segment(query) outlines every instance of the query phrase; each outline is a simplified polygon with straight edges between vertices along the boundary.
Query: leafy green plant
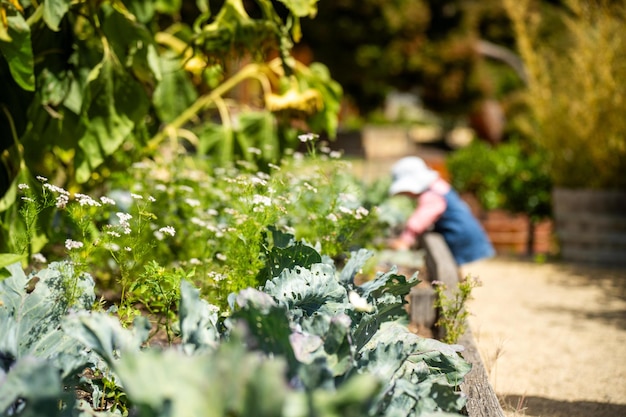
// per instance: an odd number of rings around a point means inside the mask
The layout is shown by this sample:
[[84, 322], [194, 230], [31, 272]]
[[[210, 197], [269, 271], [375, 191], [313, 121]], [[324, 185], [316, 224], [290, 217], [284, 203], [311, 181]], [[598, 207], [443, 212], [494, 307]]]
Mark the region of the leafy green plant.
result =
[[459, 339], [467, 331], [467, 318], [469, 314], [466, 303], [470, 300], [473, 289], [481, 285], [479, 280], [475, 277], [468, 276], [457, 284], [456, 288], [450, 289], [443, 283], [434, 281], [433, 286], [435, 290], [436, 296], [435, 306], [438, 310], [438, 318], [435, 325], [441, 329], [443, 337], [440, 339], [446, 343], [457, 343]]
[[[303, 66], [290, 55], [291, 48], [301, 38], [300, 19], [315, 16], [317, 0], [270, 2], [266, 0], [251, 1], [252, 13], [245, 9], [242, 0], [223, 1], [218, 12], [212, 13], [210, 2], [200, 1], [184, 5], [180, 2], [109, 1], [93, 2], [87, 1], [43, 0], [38, 2], [3, 1], [0, 5], [0, 86], [5, 93], [0, 98], [0, 213], [11, 209], [17, 194], [17, 184], [31, 172], [54, 179], [55, 184], [74, 191], [91, 189], [114, 171], [124, 169], [142, 156], [161, 153], [163, 145], [178, 147], [182, 138], [228, 164], [240, 158], [276, 163], [283, 151], [297, 142], [297, 132], [289, 123], [298, 118], [312, 128], [334, 134], [341, 90], [322, 65]], [[233, 107], [232, 89], [248, 82], [260, 83], [260, 93]], [[208, 123], [214, 109], [222, 120], [219, 126]], [[280, 56], [277, 60], [267, 61], [269, 54]], [[252, 63], [236, 68], [249, 57]], [[256, 147], [260, 154], [250, 152], [249, 147]]]
[[[20, 185], [23, 199], [20, 203], [32, 216], [31, 222], [38, 231], [45, 228], [49, 241], [37, 247], [38, 253], [24, 253], [25, 248], [12, 242], [9, 253], [30, 259], [35, 255], [56, 260], [68, 254], [76, 269], [91, 271], [100, 289], [108, 294], [114, 291], [120, 299], [118, 314], [129, 324], [138, 313], [137, 302], [150, 311], [164, 312], [175, 296], [177, 280], [185, 277], [197, 283], [212, 302], [225, 308], [227, 295], [249, 286], [258, 287], [267, 277], [262, 270], [266, 267], [265, 258], [282, 249], [282, 244], [272, 237], [272, 231], [294, 234], [301, 241], [300, 248], [315, 247], [323, 254], [339, 261], [354, 247], [373, 247], [375, 238], [384, 230], [362, 184], [349, 174], [349, 166], [324, 146], [313, 141], [316, 135], [305, 135], [312, 152], [307, 158], [299, 154], [284, 159], [281, 165], [271, 165], [271, 174], [263, 173], [256, 164], [242, 161], [237, 169], [216, 167], [208, 160], [181, 153], [172, 160], [149, 160], [136, 164], [125, 174], [113, 176], [99, 197], [69, 191], [52, 185], [42, 176], [30, 186]], [[47, 218], [35, 218], [44, 208]], [[27, 240], [34, 239], [27, 234], [16, 234]]]
[[[232, 311], [225, 320], [218, 310], [200, 297], [200, 291], [185, 280], [181, 281], [179, 314], [180, 344], [158, 349], [145, 345], [150, 327], [144, 318], [138, 318], [132, 328], [124, 329], [118, 320], [107, 313], [92, 311], [93, 285], [84, 285], [84, 303], [71, 313], [62, 305], [55, 307], [55, 298], [48, 292], [60, 289], [54, 282], [60, 263], [26, 277], [17, 263], [8, 267], [11, 276], [1, 283], [0, 329], [16, 329], [19, 322], [32, 323], [13, 337], [2, 339], [0, 350], [3, 359], [0, 377], [0, 414], [5, 415], [24, 415], [35, 412], [53, 416], [70, 415], [112, 416], [124, 411], [143, 417], [174, 415], [304, 416], [313, 414], [321, 416], [459, 415], [465, 400], [456, 390], [470, 367], [453, 347], [431, 339], [422, 339], [406, 329], [405, 296], [418, 281], [415, 277], [407, 279], [390, 271], [361, 286], [355, 285], [354, 276], [371, 254], [363, 250], [353, 254], [341, 272], [336, 271], [331, 263], [314, 263], [307, 267], [285, 269], [266, 282], [262, 290], [250, 288], [231, 295]], [[37, 335], [58, 343], [46, 343], [45, 351], [28, 344]], [[36, 276], [42, 277], [30, 292], [24, 285]], [[25, 358], [16, 347], [30, 348], [34, 358]], [[47, 316], [50, 308], [66, 311], [51, 317]], [[23, 305], [36, 307], [22, 310]]]
[[451, 176], [451, 183], [456, 190], [474, 195], [485, 210], [501, 209], [516, 213], [528, 214], [529, 230], [527, 248], [528, 254], [532, 253], [535, 223], [551, 216], [552, 210], [551, 196], [552, 184], [547, 157], [541, 148], [520, 139], [512, 139], [497, 145], [491, 145], [483, 141], [473, 141], [469, 146], [454, 151], [447, 159], [446, 164]]
[[541, 150], [518, 139], [513, 139], [497, 145], [491, 145], [483, 141], [474, 141], [467, 147], [456, 150], [448, 157], [446, 164], [451, 176], [451, 183], [457, 190], [474, 194], [485, 209], [504, 209], [516, 213], [526, 213], [536, 221], [549, 216], [551, 212], [550, 195], [552, 185], [545, 156]]

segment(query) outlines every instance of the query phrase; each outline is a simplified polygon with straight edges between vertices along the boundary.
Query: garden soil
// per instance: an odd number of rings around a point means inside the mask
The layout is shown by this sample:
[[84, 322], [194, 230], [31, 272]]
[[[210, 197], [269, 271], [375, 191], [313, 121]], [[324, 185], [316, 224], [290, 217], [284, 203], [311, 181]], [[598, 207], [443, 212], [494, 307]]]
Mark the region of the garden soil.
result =
[[477, 276], [483, 284], [474, 290], [472, 299], [468, 305], [470, 316], [469, 323], [492, 384], [507, 416], [576, 417], [613, 417], [626, 416], [626, 269], [617, 269], [548, 262], [544, 263], [500, 257], [464, 266], [463, 273]]

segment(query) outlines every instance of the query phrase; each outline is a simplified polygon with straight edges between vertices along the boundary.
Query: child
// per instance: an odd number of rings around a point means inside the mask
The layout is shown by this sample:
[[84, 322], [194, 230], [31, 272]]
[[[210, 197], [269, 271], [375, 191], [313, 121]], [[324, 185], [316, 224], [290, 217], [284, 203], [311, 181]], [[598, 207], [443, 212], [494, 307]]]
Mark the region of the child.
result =
[[392, 176], [393, 180], [389, 191], [391, 195], [405, 195], [417, 200], [417, 207], [408, 220], [402, 234], [390, 243], [390, 248], [398, 250], [406, 250], [414, 245], [418, 236], [430, 229], [442, 235], [458, 265], [464, 264], [493, 256], [495, 252], [485, 232], [466, 204], [444, 179], [440, 178], [437, 172], [427, 167], [423, 160], [418, 157], [405, 157], [398, 161], [392, 168]]

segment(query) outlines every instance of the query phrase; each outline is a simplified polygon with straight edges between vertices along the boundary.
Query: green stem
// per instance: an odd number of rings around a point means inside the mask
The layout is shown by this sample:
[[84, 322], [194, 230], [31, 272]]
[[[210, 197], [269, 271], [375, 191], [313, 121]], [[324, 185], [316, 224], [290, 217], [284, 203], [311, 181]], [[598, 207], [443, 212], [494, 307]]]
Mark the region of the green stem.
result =
[[211, 103], [216, 101], [227, 92], [246, 79], [251, 78], [260, 79], [258, 74], [263, 68], [257, 64], [249, 64], [232, 77], [222, 83], [209, 93], [203, 96], [198, 99], [175, 119], [156, 134], [153, 138], [148, 141], [147, 148], [150, 151], [155, 151], [162, 141], [168, 136], [169, 132], [175, 131], [180, 128]]

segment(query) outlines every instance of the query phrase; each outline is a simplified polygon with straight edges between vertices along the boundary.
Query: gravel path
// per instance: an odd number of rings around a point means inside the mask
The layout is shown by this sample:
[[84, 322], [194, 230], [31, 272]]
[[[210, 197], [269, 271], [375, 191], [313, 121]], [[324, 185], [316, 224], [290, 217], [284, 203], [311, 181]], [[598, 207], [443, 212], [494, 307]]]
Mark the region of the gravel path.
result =
[[626, 416], [626, 270], [553, 263], [538, 263], [500, 257], [464, 266], [463, 273], [478, 276], [482, 282], [482, 286], [474, 290], [473, 299], [468, 306], [471, 313], [470, 325], [492, 383], [508, 416], [577, 417], [611, 417]]

